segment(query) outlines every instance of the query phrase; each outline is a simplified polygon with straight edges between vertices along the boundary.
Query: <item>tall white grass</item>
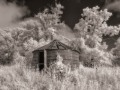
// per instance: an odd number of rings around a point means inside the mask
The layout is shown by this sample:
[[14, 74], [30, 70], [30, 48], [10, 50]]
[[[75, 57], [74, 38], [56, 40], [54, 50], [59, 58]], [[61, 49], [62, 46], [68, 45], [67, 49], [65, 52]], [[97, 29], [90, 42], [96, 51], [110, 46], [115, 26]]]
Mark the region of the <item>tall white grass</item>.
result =
[[[50, 69], [47, 70], [49, 71], [43, 71], [39, 72], [38, 70], [31, 69], [27, 67], [23, 64], [24, 65], [15, 63], [17, 64], [15, 64], [10, 66], [0, 66], [0, 90], [120, 90], [120, 68], [118, 67], [109, 67], [87, 68], [80, 64], [79, 68], [77, 68], [73, 70], [70, 69], [70, 67], [64, 65], [60, 65], [63, 64], [58, 60], [58, 62]], [[61, 59], [59, 55], [59, 59]]]
[[82, 66], [82, 65], [77, 69], [73, 71], [66, 72], [65, 77], [61, 80], [60, 80], [56, 78], [52, 78], [50, 74], [45, 72], [41, 72], [30, 69], [27, 68], [19, 65], [15, 65], [13, 66], [1, 66], [0, 69], [0, 90], [120, 90], [120, 68], [118, 67], [110, 68], [112, 67], [100, 67], [96, 69], [97, 68], [87, 68]]

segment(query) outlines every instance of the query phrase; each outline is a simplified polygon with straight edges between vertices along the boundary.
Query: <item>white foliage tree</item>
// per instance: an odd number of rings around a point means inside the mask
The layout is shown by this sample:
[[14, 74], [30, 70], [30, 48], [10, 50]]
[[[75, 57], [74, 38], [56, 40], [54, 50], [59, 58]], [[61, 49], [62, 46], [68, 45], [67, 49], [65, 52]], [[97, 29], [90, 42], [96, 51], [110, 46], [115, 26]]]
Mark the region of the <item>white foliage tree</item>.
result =
[[83, 9], [83, 12], [82, 17], [79, 21], [75, 26], [75, 28], [74, 28], [78, 37], [77, 36], [77, 40], [73, 41], [77, 43], [76, 45], [73, 43], [72, 43], [74, 47], [74, 44], [76, 48], [80, 51], [81, 55], [81, 60], [85, 63], [86, 63], [91, 66], [93, 65], [91, 64], [95, 64], [95, 62], [99, 63], [110, 64], [110, 63], [113, 58], [113, 54], [108, 51], [107, 50], [107, 45], [101, 41], [103, 41], [103, 35], [106, 35], [113, 36], [118, 34], [120, 30], [120, 26], [109, 26], [108, 27], [107, 22], [112, 14], [111, 13], [106, 10], [108, 9], [100, 10], [100, 9], [97, 5], [96, 7], [90, 8], [86, 7], [88, 8]]
[[116, 65], [120, 66], [120, 38], [118, 38], [115, 44], [115, 45], [114, 49], [113, 47], [111, 51], [112, 53], [115, 57], [114, 61], [113, 59], [113, 64]]
[[[23, 56], [27, 55], [26, 54], [26, 53], [31, 52], [36, 48], [41, 46], [49, 42], [53, 38], [56, 33], [54, 30], [56, 30], [56, 26], [60, 24], [60, 14], [62, 14], [62, 13], [61, 9], [63, 8], [60, 4], [56, 4], [56, 7], [51, 7], [51, 9], [50, 10], [46, 9], [42, 12], [41, 12], [34, 16], [36, 17], [31, 18], [19, 23], [17, 26], [13, 27], [9, 27], [5, 29], [1, 29], [0, 32], [0, 44], [1, 42], [0, 51], [0, 60], [4, 60], [3, 61], [8, 59], [13, 60], [14, 58], [16, 59], [18, 55], [14, 53], [18, 53]], [[30, 54], [29, 56], [31, 56]]]

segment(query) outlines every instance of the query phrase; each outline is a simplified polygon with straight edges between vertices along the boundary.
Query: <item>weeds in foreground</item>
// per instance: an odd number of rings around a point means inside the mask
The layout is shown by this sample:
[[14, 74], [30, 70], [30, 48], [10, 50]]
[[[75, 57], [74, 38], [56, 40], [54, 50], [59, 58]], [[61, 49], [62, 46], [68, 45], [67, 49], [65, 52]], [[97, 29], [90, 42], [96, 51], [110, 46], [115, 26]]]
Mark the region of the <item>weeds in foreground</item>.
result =
[[[1, 66], [0, 69], [0, 90], [119, 90], [120, 88], [120, 68], [118, 67], [110, 68], [112, 67], [100, 67], [96, 69], [97, 68], [88, 68], [81, 65], [76, 69], [72, 71], [71, 69], [65, 71], [67, 72], [64, 72], [64, 77], [62, 76], [62, 78], [57, 78], [57, 74], [59, 76], [58, 72], [57, 71], [51, 74], [50, 75], [50, 70], [49, 72], [41, 71], [43, 72], [36, 71], [32, 69], [28, 69], [28, 68], [18, 64], [19, 65], [15, 64], [17, 65], [9, 66]], [[62, 74], [62, 70], [61, 73]], [[52, 77], [53, 76], [55, 77]]]

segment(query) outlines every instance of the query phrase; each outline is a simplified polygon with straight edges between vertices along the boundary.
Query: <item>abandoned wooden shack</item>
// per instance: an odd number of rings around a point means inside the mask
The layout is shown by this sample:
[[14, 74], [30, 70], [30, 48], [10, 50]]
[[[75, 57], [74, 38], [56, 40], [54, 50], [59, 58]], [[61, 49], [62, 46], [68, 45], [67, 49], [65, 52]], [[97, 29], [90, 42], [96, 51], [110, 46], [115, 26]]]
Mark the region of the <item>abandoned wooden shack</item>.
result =
[[70, 47], [61, 42], [57, 40], [54, 40], [48, 44], [37, 49], [33, 51], [33, 64], [35, 67], [39, 67], [40, 71], [41, 70], [44, 68], [45, 68], [49, 67], [51, 63], [55, 61], [57, 56], [57, 53], [61, 54], [60, 55], [63, 59], [63, 63], [66, 64], [70, 64], [72, 68], [73, 67], [78, 67], [79, 63], [79, 54], [78, 52], [74, 50]]

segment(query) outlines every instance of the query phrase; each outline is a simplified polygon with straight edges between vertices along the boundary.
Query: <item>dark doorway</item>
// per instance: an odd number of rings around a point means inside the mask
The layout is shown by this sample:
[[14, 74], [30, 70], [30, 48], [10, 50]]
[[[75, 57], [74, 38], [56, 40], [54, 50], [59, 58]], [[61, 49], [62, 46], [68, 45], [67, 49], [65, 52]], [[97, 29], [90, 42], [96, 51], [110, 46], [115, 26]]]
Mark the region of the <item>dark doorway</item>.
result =
[[44, 67], [44, 52], [43, 51], [39, 53], [39, 70], [42, 70]]

